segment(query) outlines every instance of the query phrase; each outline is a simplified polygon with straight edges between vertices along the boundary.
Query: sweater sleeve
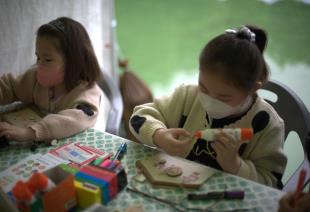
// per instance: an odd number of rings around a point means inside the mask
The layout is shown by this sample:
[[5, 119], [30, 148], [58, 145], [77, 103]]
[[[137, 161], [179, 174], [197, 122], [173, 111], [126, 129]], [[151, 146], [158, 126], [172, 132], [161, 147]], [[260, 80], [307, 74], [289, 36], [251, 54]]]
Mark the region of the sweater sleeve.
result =
[[183, 110], [186, 96], [187, 90], [186, 86], [179, 86], [171, 95], [160, 98], [155, 99], [153, 103], [149, 103], [138, 106], [135, 107], [132, 115], [129, 122], [129, 126], [131, 131], [136, 138], [141, 142], [154, 147], [153, 139], [153, 135], [156, 130], [162, 128], [172, 128], [177, 127]]
[[50, 114], [46, 116], [40, 121], [30, 126], [35, 132], [36, 136], [36, 140], [40, 141], [43, 140], [54, 139], [54, 138], [58, 139], [71, 136], [84, 130], [95, 125], [98, 115], [100, 101], [100, 97], [101, 93], [97, 85], [94, 87], [89, 89], [82, 92], [69, 103], [67, 103], [68, 106], [61, 109], [59, 112]]
[[29, 70], [22, 74], [18, 76], [17, 77], [12, 75], [11, 73], [2, 75], [0, 79], [0, 105], [5, 105], [11, 103], [15, 101], [20, 101], [28, 103], [32, 103], [33, 101], [33, 96], [32, 96], [34, 88], [36, 81], [35, 74], [35, 70], [31, 69], [33, 70]]
[[287, 161], [287, 158], [283, 151], [284, 135], [284, 124], [282, 120], [275, 123], [271, 123], [269, 127], [261, 134], [258, 142], [251, 155], [251, 158], [245, 159], [242, 160], [240, 169], [237, 175], [258, 182], [271, 186], [276, 187], [282, 187], [281, 182], [282, 175], [285, 169]]

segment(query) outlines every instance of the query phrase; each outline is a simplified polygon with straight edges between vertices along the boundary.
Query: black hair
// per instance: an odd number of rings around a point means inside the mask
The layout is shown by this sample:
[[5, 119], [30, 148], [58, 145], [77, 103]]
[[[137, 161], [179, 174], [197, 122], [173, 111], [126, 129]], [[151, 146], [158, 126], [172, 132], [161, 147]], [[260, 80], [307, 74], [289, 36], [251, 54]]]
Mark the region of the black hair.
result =
[[232, 32], [227, 32], [216, 37], [206, 44], [200, 55], [199, 64], [200, 71], [210, 73], [219, 73], [226, 79], [233, 82], [234, 86], [244, 91], [248, 91], [252, 89], [254, 85], [258, 80], [264, 83], [268, 80], [269, 72], [263, 54], [267, 44], [267, 35], [264, 30], [253, 26], [247, 26]]
[[92, 85], [101, 78], [101, 73], [100, 68], [92, 46], [91, 41], [85, 28], [78, 22], [70, 18], [66, 17], [61, 17], [39, 27], [37, 31], [37, 36], [39, 37], [44, 36], [51, 39], [51, 41], [55, 43], [55, 47], [64, 55], [65, 63], [65, 71], [64, 80], [66, 89], [69, 91], [75, 87], [83, 81], [88, 82], [88, 85]]

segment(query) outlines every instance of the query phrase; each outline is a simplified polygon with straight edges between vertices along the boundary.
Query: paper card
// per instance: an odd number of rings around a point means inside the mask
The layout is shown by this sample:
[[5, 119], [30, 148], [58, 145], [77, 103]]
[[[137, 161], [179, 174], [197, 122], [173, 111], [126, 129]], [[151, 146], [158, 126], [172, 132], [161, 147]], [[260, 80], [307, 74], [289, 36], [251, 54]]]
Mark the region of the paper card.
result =
[[62, 160], [57, 160], [48, 154], [44, 155], [39, 154], [35, 154], [29, 156], [13, 165], [8, 168], [0, 173], [0, 185], [3, 189], [5, 192], [9, 192], [11, 190], [18, 180], [26, 181], [30, 178], [33, 173], [37, 171], [39, 172], [43, 172], [52, 168], [62, 163], [68, 163], [68, 161]]
[[92, 161], [106, 152], [86, 146], [81, 145], [78, 141], [77, 143], [69, 143], [50, 151], [50, 153], [54, 155], [63, 159], [68, 160], [73, 163], [75, 163], [79, 165], [84, 165]]

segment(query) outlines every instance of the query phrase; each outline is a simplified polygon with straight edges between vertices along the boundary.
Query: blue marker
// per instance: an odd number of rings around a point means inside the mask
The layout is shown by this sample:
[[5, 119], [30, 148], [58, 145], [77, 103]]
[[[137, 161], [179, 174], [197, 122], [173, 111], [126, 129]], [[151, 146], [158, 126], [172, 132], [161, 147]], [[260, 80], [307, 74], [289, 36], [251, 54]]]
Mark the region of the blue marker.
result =
[[110, 170], [114, 170], [114, 168], [121, 162], [119, 162], [126, 151], [127, 149], [127, 145], [126, 143], [122, 143], [118, 149], [117, 152], [113, 158], [111, 162], [107, 168]]
[[127, 145], [126, 143], [122, 143], [118, 149], [117, 152], [113, 158], [112, 161], [116, 160], [120, 160], [123, 155], [126, 151], [127, 149]]

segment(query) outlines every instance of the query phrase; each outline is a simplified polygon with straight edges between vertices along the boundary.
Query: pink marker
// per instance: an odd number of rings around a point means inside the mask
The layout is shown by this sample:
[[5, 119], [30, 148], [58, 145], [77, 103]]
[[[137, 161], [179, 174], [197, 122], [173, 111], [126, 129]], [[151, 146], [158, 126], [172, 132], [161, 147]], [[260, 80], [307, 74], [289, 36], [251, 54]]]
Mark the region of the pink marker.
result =
[[107, 168], [109, 167], [112, 162], [110, 159], [107, 159], [103, 161], [100, 165], [100, 167]]

